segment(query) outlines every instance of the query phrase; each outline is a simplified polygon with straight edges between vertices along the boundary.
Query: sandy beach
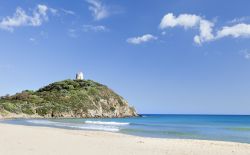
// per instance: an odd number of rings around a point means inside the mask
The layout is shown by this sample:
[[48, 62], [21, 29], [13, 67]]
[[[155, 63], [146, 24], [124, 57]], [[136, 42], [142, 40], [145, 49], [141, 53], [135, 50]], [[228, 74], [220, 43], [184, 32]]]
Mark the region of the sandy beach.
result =
[[116, 133], [93, 131], [71, 130], [42, 127], [34, 127], [14, 125], [4, 124], [0, 124], [0, 154], [3, 155], [58, 155], [84, 154], [121, 155], [135, 155], [139, 154], [146, 155], [162, 155], [160, 154], [169, 155], [213, 155], [250, 155], [250, 144], [237, 143], [199, 140], [166, 139], [148, 138], [138, 137]]

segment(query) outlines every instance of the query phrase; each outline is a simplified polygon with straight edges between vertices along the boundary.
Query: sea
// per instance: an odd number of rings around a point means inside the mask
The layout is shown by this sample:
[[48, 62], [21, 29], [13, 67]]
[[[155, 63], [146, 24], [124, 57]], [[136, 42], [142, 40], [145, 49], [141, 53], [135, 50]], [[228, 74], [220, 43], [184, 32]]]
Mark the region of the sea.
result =
[[2, 120], [1, 123], [6, 123], [11, 124], [33, 126], [42, 126], [56, 128], [62, 128], [72, 130], [90, 130], [101, 131], [114, 132], [145, 137], [163, 138], [180, 139], [190, 139], [209, 140], [226, 141], [246, 143], [250, 143], [250, 115], [176, 115], [154, 114], [142, 114], [141, 117], [121, 118], [92, 118], [84, 119], [80, 118], [68, 119], [24, 119], [6, 120]]

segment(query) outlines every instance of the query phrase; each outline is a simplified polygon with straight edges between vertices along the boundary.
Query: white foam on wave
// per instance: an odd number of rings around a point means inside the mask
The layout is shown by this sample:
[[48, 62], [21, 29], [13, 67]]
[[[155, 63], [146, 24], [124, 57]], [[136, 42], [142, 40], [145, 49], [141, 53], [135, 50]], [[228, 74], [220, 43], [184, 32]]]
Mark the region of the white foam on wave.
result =
[[80, 129], [92, 130], [96, 130], [105, 131], [117, 132], [120, 130], [117, 128], [111, 127], [97, 126], [83, 126], [79, 127], [76, 127]]
[[49, 125], [57, 127], [65, 127], [78, 129], [93, 130], [105, 131], [118, 132], [119, 130], [119, 128], [114, 126], [108, 126], [104, 125], [106, 126], [99, 124], [100, 125], [96, 124], [97, 125], [91, 124], [77, 124], [67, 123], [57, 122], [45, 120], [28, 120], [27, 122], [35, 124], [45, 125]]
[[119, 126], [128, 125], [131, 123], [123, 122], [110, 122], [96, 121], [85, 121], [86, 124], [91, 124], [104, 125], [108, 125]]
[[27, 120], [27, 122], [35, 124], [39, 124], [48, 125], [53, 124], [51, 125], [58, 123], [56, 122], [45, 120]]

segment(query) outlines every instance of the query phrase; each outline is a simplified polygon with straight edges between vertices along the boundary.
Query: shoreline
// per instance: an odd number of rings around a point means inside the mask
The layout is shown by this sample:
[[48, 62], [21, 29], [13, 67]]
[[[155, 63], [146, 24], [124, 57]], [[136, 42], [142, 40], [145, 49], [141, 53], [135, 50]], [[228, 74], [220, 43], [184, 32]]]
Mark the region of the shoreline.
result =
[[137, 116], [132, 116], [116, 117], [104, 117], [106, 116], [100, 117], [72, 117], [74, 116], [70, 117], [49, 117], [37, 115], [20, 114], [18, 114], [10, 113], [10, 114], [4, 116], [0, 114], [0, 120], [9, 120], [24, 119], [79, 119], [83, 118], [81, 119], [96, 118], [127, 118], [138, 117], [142, 117], [141, 114], [137, 114]]
[[58, 128], [40, 127], [17, 125], [0, 123], [0, 154], [10, 155], [17, 154], [21, 155], [32, 154], [47, 154], [51, 155], [60, 154], [104, 154], [102, 155], [109, 154], [160, 154], [177, 154], [200, 155], [200, 154], [207, 155], [211, 154], [216, 155], [226, 154], [229, 155], [245, 155], [250, 154], [250, 144], [244, 143], [204, 140], [182, 139], [172, 139], [154, 138], [134, 136], [120, 133], [116, 133], [101, 131], [73, 130], [62, 129]]
[[[73, 130], [77, 130], [89, 132], [101, 132], [118, 133], [120, 134], [132, 136], [146, 138], [167, 139], [182, 140], [196, 140], [207, 141], [228, 142], [244, 144], [249, 144], [250, 146], [250, 142], [246, 141], [236, 141], [232, 140], [216, 139], [197, 138], [173, 137], [164, 137], [156, 136], [131, 134], [118, 131], [108, 130], [102, 129], [104, 130], [89, 128], [83, 128], [67, 127], [59, 126], [41, 125], [34, 125], [36, 124], [31, 125], [24, 123], [12, 123], [7, 121], [17, 121], [36, 120], [60, 119], [72, 119], [71, 117], [53, 118], [42, 117], [40, 116], [34, 115], [33, 114], [31, 118], [29, 114], [27, 118], [26, 115], [15, 115], [19, 117], [0, 117], [0, 124], [15, 125], [21, 126], [40, 127], [44, 127], [58, 129]], [[79, 119], [85, 119], [86, 118], [78, 118]], [[78, 119], [76, 118], [74, 118], [74, 119]]]

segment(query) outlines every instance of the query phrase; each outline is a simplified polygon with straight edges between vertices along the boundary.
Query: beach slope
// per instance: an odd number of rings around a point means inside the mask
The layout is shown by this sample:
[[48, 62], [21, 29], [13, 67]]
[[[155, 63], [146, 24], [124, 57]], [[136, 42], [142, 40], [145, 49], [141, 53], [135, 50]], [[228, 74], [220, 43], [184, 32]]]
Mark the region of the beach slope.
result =
[[154, 138], [146, 138], [126, 135], [115, 133], [91, 131], [70, 130], [42, 127], [34, 127], [14, 125], [4, 124], [0, 124], [0, 154], [3, 155], [58, 155], [85, 154], [118, 155], [135, 155], [139, 154], [144, 155], [200, 155], [250, 155], [250, 144], [227, 142], [195, 140], [160, 139]]

